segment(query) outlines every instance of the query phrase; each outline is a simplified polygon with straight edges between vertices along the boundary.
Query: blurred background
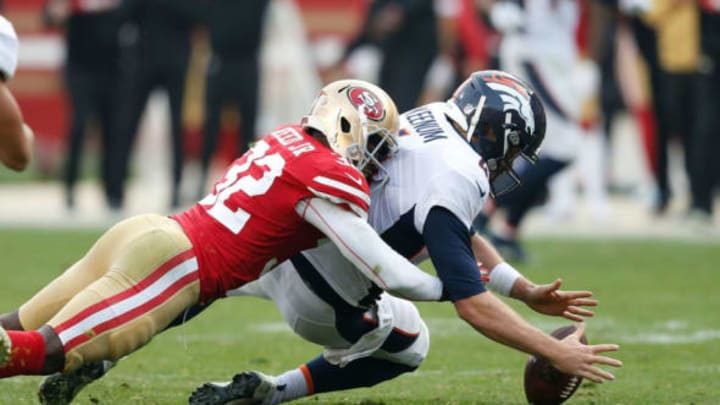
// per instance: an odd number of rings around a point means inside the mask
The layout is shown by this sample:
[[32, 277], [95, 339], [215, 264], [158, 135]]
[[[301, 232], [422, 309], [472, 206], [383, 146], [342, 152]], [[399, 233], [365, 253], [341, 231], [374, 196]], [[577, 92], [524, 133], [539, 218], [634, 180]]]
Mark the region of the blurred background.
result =
[[423, 103], [445, 100], [471, 71], [500, 67], [523, 78], [540, 94], [548, 114], [548, 133], [541, 166], [526, 168], [528, 188], [520, 203], [499, 201], [485, 212], [485, 220], [479, 225], [521, 260], [525, 254], [515, 241], [536, 235], [619, 236], [720, 240], [718, 188], [720, 129], [720, 3], [716, 0], [479, 0], [3, 0], [0, 11], [14, 25], [20, 40], [19, 71], [9, 84], [36, 136], [32, 168], [19, 174], [0, 167], [0, 227], [104, 226], [125, 216], [143, 212], [167, 213], [188, 207], [208, 192], [215, 177], [256, 138], [279, 125], [299, 122], [322, 84], [341, 77], [357, 77], [377, 83], [388, 91], [403, 112]]

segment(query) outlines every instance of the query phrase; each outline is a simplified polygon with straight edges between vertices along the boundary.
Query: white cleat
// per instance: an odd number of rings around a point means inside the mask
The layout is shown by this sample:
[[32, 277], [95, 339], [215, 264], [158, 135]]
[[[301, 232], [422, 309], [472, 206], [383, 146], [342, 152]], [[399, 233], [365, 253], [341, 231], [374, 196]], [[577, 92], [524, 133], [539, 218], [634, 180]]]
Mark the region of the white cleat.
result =
[[0, 367], [5, 366], [9, 361], [11, 356], [11, 352], [12, 344], [10, 338], [5, 329], [0, 326]]

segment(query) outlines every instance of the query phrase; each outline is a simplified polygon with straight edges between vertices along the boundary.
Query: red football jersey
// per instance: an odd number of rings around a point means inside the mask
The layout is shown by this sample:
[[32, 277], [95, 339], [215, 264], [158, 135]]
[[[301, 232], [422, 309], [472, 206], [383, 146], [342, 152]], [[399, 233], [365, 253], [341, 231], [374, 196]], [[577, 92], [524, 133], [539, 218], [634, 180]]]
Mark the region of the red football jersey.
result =
[[221, 180], [214, 185], [213, 192], [189, 210], [173, 217], [183, 228], [194, 246], [194, 252], [198, 259], [203, 301], [225, 295], [226, 291], [257, 279], [261, 274], [298, 252], [315, 246], [323, 235], [296, 212], [296, 206], [303, 199], [318, 197], [330, 200], [362, 216], [366, 215], [370, 201], [368, 185], [363, 175], [345, 159], [307, 134], [298, 126], [285, 126], [271, 133], [258, 142], [244, 155], [232, 163]]

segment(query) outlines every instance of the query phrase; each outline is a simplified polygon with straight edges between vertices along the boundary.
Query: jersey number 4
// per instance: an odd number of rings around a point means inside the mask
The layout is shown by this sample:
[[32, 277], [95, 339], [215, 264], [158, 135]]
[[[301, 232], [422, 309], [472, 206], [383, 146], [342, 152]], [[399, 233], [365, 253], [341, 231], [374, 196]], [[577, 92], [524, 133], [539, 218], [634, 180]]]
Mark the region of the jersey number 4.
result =
[[[232, 167], [227, 171], [224, 181], [216, 185], [214, 192], [199, 202], [203, 206], [212, 206], [207, 212], [214, 218], [232, 232], [238, 234], [250, 218], [250, 214], [241, 208], [233, 211], [225, 205], [225, 201], [237, 192], [242, 192], [251, 197], [265, 194], [272, 185], [275, 179], [280, 176], [286, 163], [283, 157], [278, 152], [265, 156], [270, 147], [265, 141], [258, 141], [246, 155], [243, 163]], [[252, 164], [266, 167], [261, 178], [253, 178], [247, 171]]]

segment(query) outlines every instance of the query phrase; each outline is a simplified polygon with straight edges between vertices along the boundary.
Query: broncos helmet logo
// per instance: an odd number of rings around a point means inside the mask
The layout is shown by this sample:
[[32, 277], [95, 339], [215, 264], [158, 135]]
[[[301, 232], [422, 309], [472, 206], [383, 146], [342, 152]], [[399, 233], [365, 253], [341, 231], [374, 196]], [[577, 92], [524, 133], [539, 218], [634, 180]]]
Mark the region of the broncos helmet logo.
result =
[[348, 90], [348, 96], [352, 104], [362, 110], [369, 120], [370, 119], [376, 121], [382, 121], [385, 116], [385, 111], [379, 98], [367, 89], [360, 87], [353, 87]]
[[498, 93], [503, 103], [505, 113], [516, 110], [524, 122], [526, 127], [525, 130], [529, 133], [533, 133], [535, 128], [534, 115], [530, 103], [526, 101], [530, 99], [527, 93], [524, 89], [519, 89], [515, 86], [511, 86], [501, 81], [495, 82], [490, 81], [486, 84]]

